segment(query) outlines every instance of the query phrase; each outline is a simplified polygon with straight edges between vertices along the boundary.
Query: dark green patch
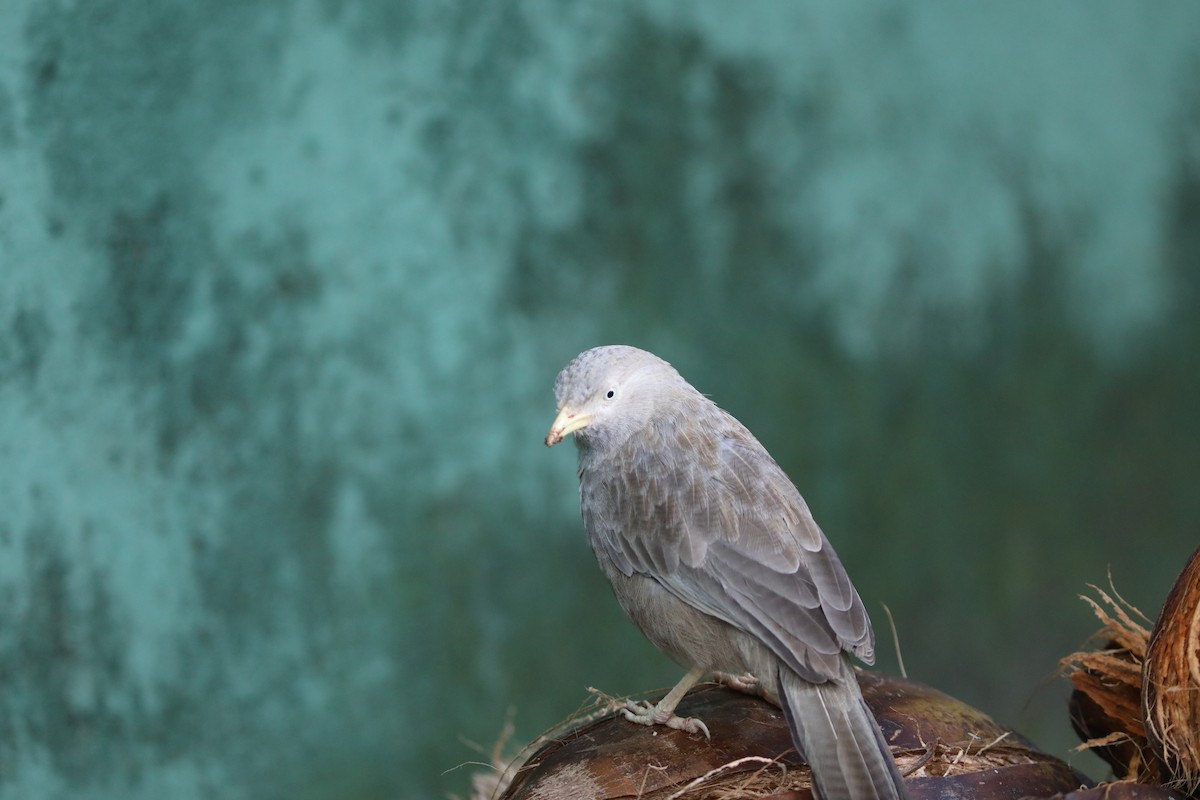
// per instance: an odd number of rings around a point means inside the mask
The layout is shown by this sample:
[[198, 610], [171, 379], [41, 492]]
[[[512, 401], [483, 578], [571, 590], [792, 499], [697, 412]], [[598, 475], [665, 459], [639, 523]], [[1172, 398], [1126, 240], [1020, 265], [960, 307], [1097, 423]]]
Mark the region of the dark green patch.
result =
[[0, 674], [4, 679], [4, 691], [0, 693], [0, 718], [21, 724], [19, 737], [9, 730], [0, 739], [0, 765], [5, 765], [5, 776], [29, 754], [16, 750], [18, 743], [32, 744], [48, 757], [53, 770], [72, 786], [86, 786], [98, 774], [120, 774], [124, 780], [134, 780], [140, 768], [133, 759], [113, 764], [112, 753], [129, 747], [141, 723], [138, 714], [123, 711], [137, 695], [125, 669], [124, 656], [128, 649], [128, 629], [116, 615], [104, 581], [67, 554], [61, 529], [53, 518], [45, 514], [23, 537], [29, 589], [22, 603], [0, 606], [0, 628], [11, 633], [0, 640]]
[[15, 105], [12, 95], [4, 84], [0, 84], [0, 147], [13, 147], [17, 142], [17, 121]]
[[19, 379], [27, 383], [35, 381], [41, 368], [43, 357], [53, 337], [53, 330], [43, 313], [37, 309], [21, 308], [12, 318], [9, 336], [0, 336], [0, 383], [13, 379]]
[[109, 275], [104, 300], [99, 309], [107, 332], [116, 345], [133, 349], [134, 363], [148, 366], [162, 359], [161, 350], [173, 342], [188, 314], [194, 278], [187, 268], [187, 254], [180, 253], [171, 225], [176, 222], [171, 197], [161, 193], [145, 207], [132, 210], [118, 209], [113, 216], [106, 241]]

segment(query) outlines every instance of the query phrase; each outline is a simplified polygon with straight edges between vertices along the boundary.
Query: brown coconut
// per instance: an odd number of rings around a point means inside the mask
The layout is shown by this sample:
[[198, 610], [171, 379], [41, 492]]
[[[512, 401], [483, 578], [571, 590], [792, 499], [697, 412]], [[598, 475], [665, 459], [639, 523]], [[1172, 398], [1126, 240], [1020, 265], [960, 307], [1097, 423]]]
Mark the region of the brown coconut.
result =
[[1142, 677], [1142, 700], [1146, 732], [1150, 745], [1168, 772], [1164, 783], [1195, 796], [1200, 789], [1200, 547], [1193, 554], [1168, 596], [1149, 640]]
[[[810, 770], [795, 754], [785, 719], [778, 708], [759, 698], [706, 684], [687, 694], [679, 713], [703, 718], [713, 734], [711, 739], [662, 727], [650, 728], [632, 724], [617, 715], [595, 720], [536, 742], [518, 767], [501, 777], [498, 789], [505, 800], [566, 800], [630, 798], [645, 800], [812, 800]], [[973, 708], [927, 686], [878, 673], [858, 673], [863, 693], [893, 750], [911, 798], [978, 798], [982, 800], [1013, 800], [1066, 793], [1087, 784], [1086, 778], [1059, 760], [1037, 750], [1027, 740]]]

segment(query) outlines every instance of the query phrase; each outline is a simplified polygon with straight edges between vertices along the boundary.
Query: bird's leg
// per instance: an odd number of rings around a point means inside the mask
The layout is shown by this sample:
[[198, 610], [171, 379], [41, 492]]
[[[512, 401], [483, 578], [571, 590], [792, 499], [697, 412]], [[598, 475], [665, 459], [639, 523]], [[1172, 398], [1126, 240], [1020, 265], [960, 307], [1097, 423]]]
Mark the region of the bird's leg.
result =
[[688, 672], [663, 699], [653, 706], [646, 702], [627, 701], [622, 713], [630, 721], [649, 726], [662, 725], [694, 734], [701, 733], [707, 738], [711, 738], [708, 728], [702, 721], [696, 718], [676, 716], [674, 712], [675, 707], [689, 690], [705, 676], [705, 670], [696, 666]]

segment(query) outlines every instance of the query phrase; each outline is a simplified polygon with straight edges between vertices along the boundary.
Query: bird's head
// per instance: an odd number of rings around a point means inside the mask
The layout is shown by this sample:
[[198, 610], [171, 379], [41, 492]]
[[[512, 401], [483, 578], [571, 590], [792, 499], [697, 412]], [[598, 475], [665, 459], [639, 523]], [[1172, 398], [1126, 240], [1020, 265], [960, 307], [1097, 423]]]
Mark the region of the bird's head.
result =
[[687, 386], [673, 367], [653, 354], [630, 346], [610, 345], [587, 350], [571, 361], [558, 375], [555, 386], [558, 413], [545, 440], [546, 446], [553, 446], [573, 432], [581, 443], [603, 439], [622, 440], [646, 424], [664, 397]]

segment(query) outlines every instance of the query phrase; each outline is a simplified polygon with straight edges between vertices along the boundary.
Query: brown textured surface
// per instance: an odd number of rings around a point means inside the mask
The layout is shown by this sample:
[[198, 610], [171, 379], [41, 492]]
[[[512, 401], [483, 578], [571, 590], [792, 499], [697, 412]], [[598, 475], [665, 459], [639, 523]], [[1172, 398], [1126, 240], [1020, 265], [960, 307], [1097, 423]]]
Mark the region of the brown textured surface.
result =
[[[712, 733], [712, 740], [660, 727], [651, 729], [611, 717], [584, 725], [542, 746], [525, 762], [504, 796], [508, 800], [558, 800], [562, 798], [664, 798], [704, 775], [745, 757], [761, 757], [720, 772], [682, 796], [687, 798], [748, 797], [797, 800], [811, 797], [807, 767], [795, 756], [786, 724], [779, 709], [760, 699], [706, 683], [689, 694], [680, 705], [681, 713], [704, 718]], [[1044, 797], [1077, 789], [1087, 780], [1060, 761], [1036, 750], [1027, 740], [963, 703], [921, 684], [876, 673], [860, 673], [860, 686], [904, 772], [922, 762], [905, 781], [911, 798], [986, 798], [990, 800], [1015, 800], [1025, 796]]]
[[1056, 796], [1055, 800], [1059, 797], [1063, 800], [1180, 800], [1181, 795], [1163, 787], [1134, 783], [1110, 783], [1094, 787], [1077, 790], [1061, 796]]
[[1168, 782], [1193, 795], [1200, 789], [1200, 547], [1192, 555], [1169, 594], [1151, 635], [1143, 671], [1143, 698], [1147, 735], [1151, 746], [1169, 773]]
[[1145, 659], [1150, 633], [1137, 619], [1145, 619], [1138, 610], [1125, 602], [1115, 590], [1110, 594], [1092, 585], [1099, 601], [1082, 595], [1104, 626], [1093, 638], [1096, 647], [1071, 654], [1061, 661], [1063, 672], [1069, 676], [1075, 688], [1068, 703], [1071, 724], [1085, 744], [1111, 765], [1116, 778], [1136, 780], [1152, 784], [1161, 782], [1162, 773], [1161, 764], [1147, 741], [1142, 708], [1142, 665]]

